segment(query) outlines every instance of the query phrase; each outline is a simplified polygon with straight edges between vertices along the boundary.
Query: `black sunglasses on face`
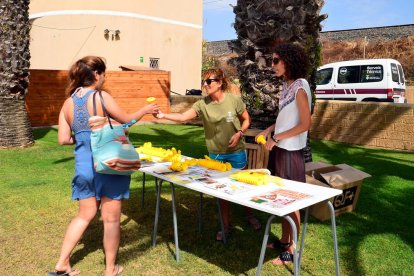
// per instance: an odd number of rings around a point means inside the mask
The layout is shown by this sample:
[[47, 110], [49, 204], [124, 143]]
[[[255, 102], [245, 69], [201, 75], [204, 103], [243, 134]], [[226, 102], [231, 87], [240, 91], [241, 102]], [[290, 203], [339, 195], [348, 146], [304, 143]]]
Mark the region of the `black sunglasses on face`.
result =
[[277, 57], [273, 57], [272, 59], [272, 63], [273, 65], [277, 65], [280, 61], [281, 60]]
[[202, 81], [202, 86], [204, 83], [208, 83], [206, 84], [209, 85], [214, 81], [216, 82], [219, 80], [217, 79], [207, 79]]

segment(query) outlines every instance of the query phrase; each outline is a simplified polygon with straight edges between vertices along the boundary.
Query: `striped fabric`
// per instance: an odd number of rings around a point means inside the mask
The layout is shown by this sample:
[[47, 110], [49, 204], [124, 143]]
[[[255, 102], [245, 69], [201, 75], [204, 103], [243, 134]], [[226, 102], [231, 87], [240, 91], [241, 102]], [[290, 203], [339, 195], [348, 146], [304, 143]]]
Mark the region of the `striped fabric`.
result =
[[92, 130], [91, 137], [91, 143], [94, 166], [97, 173], [108, 174], [129, 175], [131, 174], [140, 168], [140, 162], [138, 154], [126, 135], [122, 126], [120, 125], [113, 125], [113, 129], [108, 125]]

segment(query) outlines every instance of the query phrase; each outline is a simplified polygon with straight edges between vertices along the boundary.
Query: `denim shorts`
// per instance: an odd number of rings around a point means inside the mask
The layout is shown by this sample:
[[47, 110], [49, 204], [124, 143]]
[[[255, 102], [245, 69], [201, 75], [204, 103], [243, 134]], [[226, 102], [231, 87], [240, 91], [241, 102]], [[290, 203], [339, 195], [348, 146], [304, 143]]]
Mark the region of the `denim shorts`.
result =
[[247, 163], [247, 159], [246, 150], [243, 150], [238, 152], [226, 154], [219, 154], [209, 153], [209, 158], [217, 160], [223, 162], [229, 162], [232, 166], [232, 168], [238, 169], [242, 169], [246, 167]]

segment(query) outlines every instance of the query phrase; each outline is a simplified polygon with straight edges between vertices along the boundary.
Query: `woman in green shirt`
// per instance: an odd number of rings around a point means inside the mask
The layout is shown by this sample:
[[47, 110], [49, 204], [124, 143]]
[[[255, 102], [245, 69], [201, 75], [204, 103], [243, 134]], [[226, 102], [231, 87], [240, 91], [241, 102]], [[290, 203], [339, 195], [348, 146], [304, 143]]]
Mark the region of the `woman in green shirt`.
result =
[[[165, 114], [160, 111], [157, 115], [157, 118], [183, 122], [190, 120], [198, 116], [202, 119], [205, 133], [205, 139], [210, 158], [224, 162], [229, 162], [233, 168], [242, 169], [246, 167], [247, 161], [245, 146], [243, 139], [243, 133], [249, 128], [250, 122], [250, 117], [241, 98], [233, 94], [225, 92], [229, 86], [222, 70], [214, 68], [206, 70], [203, 75], [202, 87], [206, 91], [207, 96], [197, 102], [188, 110], [183, 113]], [[220, 202], [226, 237], [230, 231], [229, 202], [222, 200]], [[248, 222], [253, 228], [257, 230], [261, 228], [260, 222], [254, 217], [251, 209], [246, 208]], [[216, 237], [217, 240], [223, 240], [223, 233], [219, 231]]]

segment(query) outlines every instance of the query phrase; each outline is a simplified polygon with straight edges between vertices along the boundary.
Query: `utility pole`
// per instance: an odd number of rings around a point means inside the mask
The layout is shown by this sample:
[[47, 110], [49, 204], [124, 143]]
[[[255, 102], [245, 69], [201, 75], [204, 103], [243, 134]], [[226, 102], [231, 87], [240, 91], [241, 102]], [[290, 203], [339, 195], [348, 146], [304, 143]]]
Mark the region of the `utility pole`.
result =
[[364, 42], [363, 45], [364, 43], [363, 52], [363, 59], [365, 59], [365, 56], [366, 46], [368, 43], [366, 35], [364, 38]]

